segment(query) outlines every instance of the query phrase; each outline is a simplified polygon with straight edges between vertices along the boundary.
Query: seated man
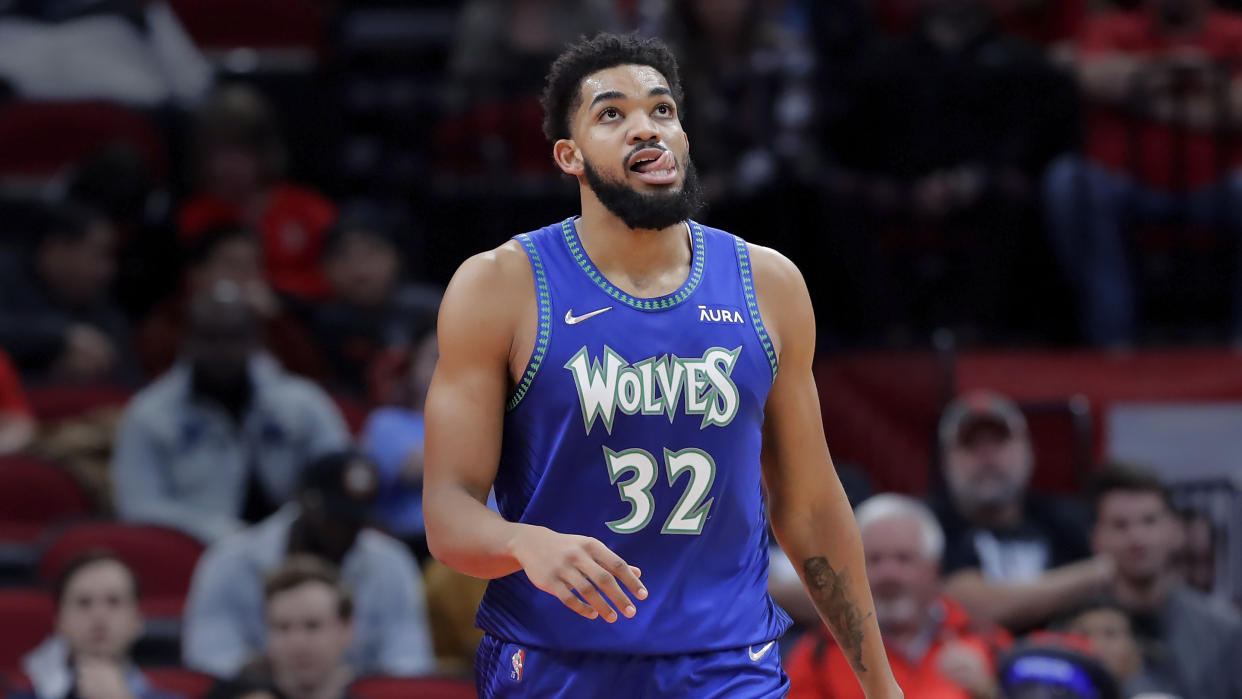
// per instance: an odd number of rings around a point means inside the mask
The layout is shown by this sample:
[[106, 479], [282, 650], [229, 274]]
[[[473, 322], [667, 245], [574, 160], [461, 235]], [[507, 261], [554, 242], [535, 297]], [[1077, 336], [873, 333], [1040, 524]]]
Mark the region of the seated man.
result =
[[209, 544], [271, 513], [292, 494], [301, 465], [319, 455], [347, 446], [350, 434], [335, 404], [316, 384], [285, 373], [274, 359], [260, 351], [256, 318], [234, 283], [221, 282], [193, 300], [190, 311], [190, 327], [182, 362], [133, 398], [123, 416], [113, 460], [113, 494], [118, 514], [122, 520], [154, 523], [177, 528]]
[[[866, 555], [867, 574], [892, 670], [907, 697], [922, 699], [983, 699], [995, 696], [994, 665], [996, 655], [1009, 644], [1005, 631], [971, 618], [960, 605], [939, 593], [939, 566], [945, 539], [934, 517], [923, 504], [904, 496], [884, 494], [872, 497], [857, 508], [856, 516]], [[786, 665], [791, 684], [790, 699], [844, 699], [864, 696], [850, 670], [849, 661], [821, 624], [799, 641]]]
[[1064, 625], [1066, 632], [1088, 639], [1094, 654], [1112, 674], [1121, 688], [1123, 697], [1130, 698], [1146, 693], [1168, 694], [1175, 689], [1165, 686], [1145, 667], [1143, 655], [1130, 618], [1126, 610], [1114, 603], [1104, 600], [1100, 600], [1085, 605], [1068, 618]]
[[1216, 601], [1185, 585], [1171, 561], [1182, 543], [1183, 529], [1172, 505], [1170, 490], [1152, 473], [1141, 469], [1115, 465], [1097, 472], [1092, 488], [1095, 522], [1091, 543], [1096, 552], [1116, 559], [1117, 577], [1111, 587], [1111, 598], [1130, 613], [1137, 636], [1145, 651], [1150, 677], [1169, 693], [1193, 699], [1242, 699], [1242, 618], [1225, 603]]
[[139, 606], [139, 584], [126, 564], [107, 552], [90, 552], [71, 560], [60, 573], [55, 583], [56, 633], [24, 658], [22, 666], [31, 691], [15, 695], [15, 699], [182, 699], [177, 695], [151, 687], [144, 676], [130, 661], [131, 648], [142, 633], [143, 622]]
[[988, 391], [961, 397], [945, 409], [939, 428], [947, 492], [931, 503], [947, 537], [944, 565], [947, 592], [971, 609], [1015, 631], [1028, 630], [1076, 607], [1106, 587], [1113, 572], [1110, 558], [1090, 558], [1086, 538], [1086, 517], [1068, 502], [1027, 492], [1035, 459], [1024, 416], [1010, 399]]
[[237, 680], [221, 682], [212, 690], [211, 697], [243, 697], [260, 694], [280, 699], [345, 699], [354, 675], [344, 657], [352, 639], [353, 599], [334, 566], [313, 556], [299, 554], [291, 556], [267, 578], [264, 587], [266, 614], [266, 649], [263, 656]]
[[224, 678], [233, 678], [249, 663], [259, 658], [266, 644], [264, 617], [264, 579], [291, 554], [303, 553], [318, 556], [340, 567], [342, 579], [355, 591], [355, 623], [347, 660], [356, 673], [407, 676], [434, 672], [435, 663], [430, 641], [423, 586], [416, 563], [402, 544], [387, 535], [364, 527], [370, 518], [381, 479], [374, 464], [354, 452], [337, 452], [321, 457], [305, 467], [295, 500], [267, 519], [209, 548], [197, 565], [187, 603], [183, 631], [183, 650], [185, 665]]
[[116, 270], [116, 233], [100, 214], [71, 205], [37, 206], [26, 222], [30, 229], [16, 232], [28, 236], [29, 249], [0, 258], [0, 347], [8, 353], [26, 380], [132, 381], [137, 379], [137, 369], [130, 352], [128, 323], [109, 292]]

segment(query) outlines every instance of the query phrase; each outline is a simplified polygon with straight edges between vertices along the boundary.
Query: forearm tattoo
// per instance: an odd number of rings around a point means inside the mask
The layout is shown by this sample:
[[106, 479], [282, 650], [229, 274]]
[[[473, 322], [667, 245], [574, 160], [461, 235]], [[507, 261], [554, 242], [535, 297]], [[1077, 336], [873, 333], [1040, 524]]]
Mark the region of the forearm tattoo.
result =
[[815, 606], [824, 617], [856, 672], [863, 673], [868, 670], [863, 662], [864, 622], [871, 614], [863, 615], [856, 602], [848, 596], [849, 577], [847, 568], [839, 572], [833, 569], [824, 556], [807, 559], [803, 565], [807, 586]]

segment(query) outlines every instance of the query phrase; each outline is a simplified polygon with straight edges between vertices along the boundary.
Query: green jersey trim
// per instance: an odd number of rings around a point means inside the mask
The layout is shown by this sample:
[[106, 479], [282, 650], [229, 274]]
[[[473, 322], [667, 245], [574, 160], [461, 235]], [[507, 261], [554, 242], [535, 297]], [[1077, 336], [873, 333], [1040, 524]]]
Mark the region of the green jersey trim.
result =
[[550, 341], [551, 317], [551, 309], [549, 289], [545, 270], [539, 254], [529, 235], [521, 234], [515, 237], [521, 244], [529, 257], [534, 275], [538, 309], [538, 333], [534, 349], [525, 371], [515, 390], [507, 402], [506, 411], [513, 411], [526, 395], [539, 369], [545, 358]]
[[747, 243], [742, 238], [734, 236], [743, 289], [751, 321], [760, 342], [768, 358], [774, 380], [778, 372], [778, 359], [771, 341], [762, 320], [756, 298]]
[[602, 290], [612, 298], [632, 308], [643, 311], [661, 311], [674, 307], [689, 298], [701, 281], [704, 271], [704, 235], [700, 225], [693, 221], [687, 221], [691, 231], [692, 247], [692, 264], [690, 273], [683, 285], [677, 290], [664, 296], [653, 298], [640, 298], [634, 297], [617, 288], [600, 273], [589, 258], [579, 240], [574, 219], [570, 218], [562, 222], [563, 235], [571, 255], [585, 274]]

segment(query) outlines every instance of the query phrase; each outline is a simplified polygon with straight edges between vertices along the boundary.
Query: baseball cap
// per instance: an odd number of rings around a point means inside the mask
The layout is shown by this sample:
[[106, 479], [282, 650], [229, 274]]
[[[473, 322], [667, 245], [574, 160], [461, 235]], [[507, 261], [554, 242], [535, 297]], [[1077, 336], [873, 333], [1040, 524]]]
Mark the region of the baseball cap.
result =
[[357, 451], [346, 450], [329, 453], [316, 458], [305, 466], [301, 475], [301, 491], [319, 495], [325, 513], [331, 516], [365, 521], [369, 519], [379, 491], [380, 475], [378, 468], [369, 458]]
[[1021, 643], [1000, 661], [998, 671], [1002, 693], [1008, 699], [1119, 699], [1120, 693], [1116, 680], [1101, 662], [1088, 653], [1085, 640], [1063, 634], [1039, 633]]
[[987, 425], [998, 427], [1008, 436], [1025, 435], [1027, 431], [1027, 423], [1020, 409], [1012, 400], [993, 391], [977, 390], [960, 396], [949, 404], [943, 412], [939, 427], [939, 436], [942, 446], [958, 444], [978, 426]]

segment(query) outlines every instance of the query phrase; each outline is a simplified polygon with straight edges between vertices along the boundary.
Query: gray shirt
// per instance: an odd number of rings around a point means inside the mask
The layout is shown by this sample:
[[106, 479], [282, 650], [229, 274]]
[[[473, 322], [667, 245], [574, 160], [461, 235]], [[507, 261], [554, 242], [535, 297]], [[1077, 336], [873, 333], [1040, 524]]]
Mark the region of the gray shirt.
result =
[[1140, 621], [1136, 627], [1147, 646], [1147, 671], [1149, 679], [1160, 688], [1194, 699], [1242, 699], [1242, 619], [1235, 610], [1192, 589], [1180, 585], [1174, 588], [1164, 606], [1154, 618], [1157, 636], [1144, 638], [1143, 625]]
[[[296, 504], [289, 504], [267, 519], [210, 547], [196, 567], [185, 611], [182, 644], [185, 665], [224, 678], [234, 677], [247, 662], [263, 653], [265, 631], [263, 579], [286, 558], [290, 533], [300, 511]], [[404, 676], [427, 674], [436, 670], [430, 637], [423, 584], [416, 563], [406, 548], [392, 537], [373, 530], [363, 530], [341, 564], [342, 577], [354, 592], [354, 638], [346, 658], [356, 673]]]
[[348, 428], [331, 398], [315, 384], [284, 372], [273, 358], [260, 354], [250, 361], [250, 374], [254, 392], [251, 401], [239, 425], [222, 407], [193, 398], [190, 367], [181, 363], [136, 395], [126, 408], [119, 428], [112, 472], [113, 496], [120, 519], [173, 527], [210, 544], [244, 526], [241, 519], [251, 469], [271, 502], [280, 503], [291, 498], [301, 466], [320, 455], [350, 446]]

